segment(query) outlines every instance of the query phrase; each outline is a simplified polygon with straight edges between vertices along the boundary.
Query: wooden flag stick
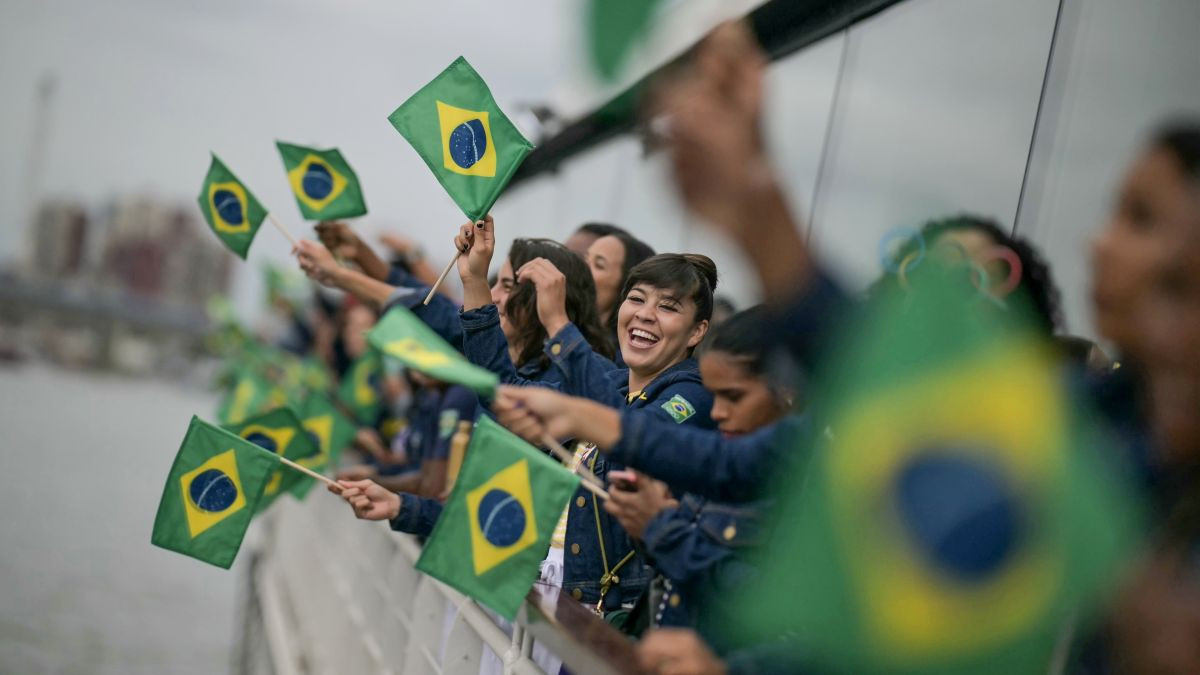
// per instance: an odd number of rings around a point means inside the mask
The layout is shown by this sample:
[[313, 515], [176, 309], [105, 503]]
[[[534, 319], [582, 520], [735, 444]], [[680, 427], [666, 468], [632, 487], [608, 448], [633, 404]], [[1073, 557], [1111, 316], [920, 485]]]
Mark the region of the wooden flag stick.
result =
[[423, 302], [423, 305], [428, 305], [441, 284], [452, 269], [453, 269], [462, 253], [458, 252], [447, 265], [433, 285]]
[[335, 481], [327, 477], [284, 457], [280, 456], [279, 459], [283, 464], [323, 482], [331, 486], [337, 487], [340, 492], [341, 486]]
[[281, 223], [270, 213], [266, 215], [272, 223], [285, 237], [291, 244], [294, 248], [298, 246], [298, 242], [286, 227]]
[[586, 488], [607, 499], [608, 495], [599, 479], [584, 467], [573, 462], [573, 455], [568, 451], [551, 436], [546, 435], [541, 438], [543, 444], [549, 449], [552, 454], [563, 462], [577, 474], [581, 477]]

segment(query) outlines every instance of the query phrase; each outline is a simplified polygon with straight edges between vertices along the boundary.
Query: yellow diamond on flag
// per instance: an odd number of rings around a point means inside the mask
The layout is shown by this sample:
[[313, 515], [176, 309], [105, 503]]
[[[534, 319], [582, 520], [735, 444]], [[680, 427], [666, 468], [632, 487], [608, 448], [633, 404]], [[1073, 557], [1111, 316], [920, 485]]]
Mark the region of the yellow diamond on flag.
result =
[[[241, 437], [273, 453], [281, 455], [288, 446], [295, 435], [295, 430], [287, 427], [269, 427], [261, 425], [249, 425], [238, 432]], [[278, 493], [282, 480], [281, 469], [276, 469], [273, 473], [264, 490], [265, 495], [270, 496]]]
[[186, 518], [190, 535], [192, 539], [244, 508], [246, 504], [238, 474], [235, 452], [232, 448], [227, 451], [212, 457], [196, 468], [182, 475], [180, 481]]
[[466, 495], [471, 536], [473, 563], [476, 576], [484, 573], [537, 542], [538, 532], [534, 514], [528, 460], [523, 459], [498, 472]]
[[447, 355], [441, 352], [428, 349], [414, 338], [404, 338], [400, 340], [395, 340], [387, 343], [384, 348], [386, 352], [399, 358], [407, 360], [419, 369], [424, 368], [433, 368], [451, 365], [452, 361]]
[[219, 232], [230, 233], [242, 233], [249, 232], [251, 224], [247, 214], [248, 202], [246, 192], [242, 185], [235, 181], [210, 183], [208, 198], [210, 212], [214, 229]]
[[347, 179], [343, 175], [327, 162], [314, 154], [309, 154], [295, 167], [288, 172], [289, 182], [297, 198], [314, 211], [322, 210], [343, 193], [347, 185]]
[[464, 175], [486, 177], [495, 177], [497, 164], [496, 151], [490, 135], [489, 113], [485, 111], [473, 111], [449, 105], [439, 100], [436, 103], [440, 128], [444, 167], [452, 172]]

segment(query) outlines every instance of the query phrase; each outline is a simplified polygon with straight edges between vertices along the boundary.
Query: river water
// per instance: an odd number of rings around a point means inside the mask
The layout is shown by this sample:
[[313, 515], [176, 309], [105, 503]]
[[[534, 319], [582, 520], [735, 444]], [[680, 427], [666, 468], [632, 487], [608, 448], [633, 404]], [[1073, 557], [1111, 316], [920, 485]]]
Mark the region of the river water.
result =
[[81, 673], [119, 674], [222, 673], [230, 671], [245, 556], [228, 571], [150, 545], [152, 524], [168, 470], [192, 414], [211, 419], [216, 397], [200, 388], [162, 381], [65, 371], [38, 363], [0, 367], [0, 674]]

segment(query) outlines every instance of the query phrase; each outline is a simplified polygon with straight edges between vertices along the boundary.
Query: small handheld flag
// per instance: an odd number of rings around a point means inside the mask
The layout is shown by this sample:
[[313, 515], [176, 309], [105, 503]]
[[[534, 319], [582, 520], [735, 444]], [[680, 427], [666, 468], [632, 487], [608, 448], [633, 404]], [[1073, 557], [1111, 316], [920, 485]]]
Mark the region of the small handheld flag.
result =
[[397, 359], [408, 367], [441, 381], [463, 385], [484, 396], [491, 396], [498, 383], [498, 375], [469, 362], [422, 321], [406, 308], [398, 306], [388, 312], [368, 334], [368, 340], [377, 349], [386, 355]]
[[478, 220], [488, 213], [518, 167], [533, 147], [499, 108], [485, 82], [463, 57], [459, 57], [440, 74], [410, 97], [389, 116], [389, 121], [422, 158], [449, 195], [472, 221]]
[[206, 220], [219, 239], [240, 258], [245, 259], [249, 248], [262, 222], [266, 216], [266, 211], [244, 184], [213, 154], [210, 166], [198, 198], [200, 208]]
[[[326, 395], [314, 391], [309, 394], [304, 403], [300, 414], [301, 424], [309, 438], [318, 448], [319, 454], [306, 459], [297, 460], [300, 465], [315, 471], [321, 471], [330, 466], [336, 466], [343, 450], [354, 438], [357, 428], [333, 403]], [[298, 499], [306, 497], [312, 486], [311, 482], [301, 481], [289, 488], [289, 492]]]
[[[278, 456], [298, 462], [305, 460], [313, 461], [321, 454], [319, 449], [294, 413], [288, 408], [279, 408], [237, 425], [226, 427], [231, 432]], [[263, 511], [283, 492], [291, 491], [294, 486], [301, 483], [310, 483], [313, 479], [298, 471], [281, 467], [272, 473], [256, 510]]]
[[225, 430], [193, 417], [170, 471], [155, 520], [152, 536], [153, 545], [181, 553], [226, 569], [230, 567], [239, 549], [246, 530], [272, 473], [281, 464], [278, 456]]
[[330, 220], [360, 216], [367, 213], [360, 184], [356, 174], [337, 149], [321, 150], [277, 141], [276, 145], [282, 158], [289, 182], [303, 216], [310, 220]]
[[445, 507], [415, 567], [444, 582], [511, 620], [531, 587], [565, 504], [579, 486], [580, 478], [485, 416], [481, 418], [471, 439], [461, 471]]

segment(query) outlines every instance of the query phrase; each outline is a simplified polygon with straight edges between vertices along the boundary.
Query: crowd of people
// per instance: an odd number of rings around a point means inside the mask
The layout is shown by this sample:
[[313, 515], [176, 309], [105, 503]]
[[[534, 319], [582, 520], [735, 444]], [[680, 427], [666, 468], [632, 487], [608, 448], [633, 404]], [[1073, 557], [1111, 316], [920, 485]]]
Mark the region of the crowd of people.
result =
[[[915, 266], [967, 270], [961, 281], [990, 302], [963, 304], [962, 312], [1005, 312], [1021, 298], [1037, 336], [1052, 348], [1064, 387], [1099, 412], [1092, 422], [1109, 439], [1145, 501], [1142, 544], [1102, 602], [1099, 620], [1059, 631], [1060, 666], [1071, 672], [1200, 673], [1200, 334], [1200, 118], [1173, 122], [1154, 132], [1126, 173], [1092, 248], [1092, 308], [1098, 332], [1113, 354], [1086, 340], [1065, 336], [1052, 271], [1034, 246], [995, 221], [975, 215], [937, 215], [900, 245], [863, 297], [849, 296], [810, 245], [769, 161], [761, 127], [765, 58], [744, 26], [732, 22], [716, 28], [695, 51], [691, 66], [658, 89], [653, 113], [669, 120], [663, 143], [681, 200], [696, 220], [720, 231], [753, 263], [765, 302], [735, 313], [717, 295], [719, 270], [704, 254], [656, 252], [634, 233], [612, 225], [587, 223], [564, 241], [519, 238], [496, 260], [496, 223], [491, 217], [461, 226], [454, 238], [462, 298], [440, 289], [425, 303], [437, 273], [406, 241], [390, 239], [394, 259], [385, 262], [344, 223], [321, 223], [317, 241], [300, 241], [295, 252], [302, 270], [319, 283], [346, 292], [340, 305], [322, 304], [320, 326], [306, 342], [340, 371], [368, 348], [361, 334], [392, 306], [406, 306], [474, 364], [497, 374], [502, 384], [494, 400], [414, 372], [388, 368], [376, 384], [388, 405], [378, 425], [361, 429], [355, 441], [362, 462], [340, 468], [338, 491], [359, 518], [390, 521], [393, 530], [428, 536], [443, 509], [450, 446], [461, 422], [488, 415], [537, 446], [544, 437], [577, 441], [573, 462], [609, 488], [606, 502], [581, 486], [564, 509], [542, 567], [540, 583], [555, 586], [635, 639], [643, 668], [658, 673], [823, 672], [828, 664], [810, 660], [793, 636], [733, 637], [730, 600], [755, 573], [755, 556], [779, 536], [777, 474], [794, 473], [840, 431], [817, 414], [823, 390], [815, 376], [846, 318], [919, 285]], [[805, 575], [804, 560], [795, 560], [795, 575]]]

